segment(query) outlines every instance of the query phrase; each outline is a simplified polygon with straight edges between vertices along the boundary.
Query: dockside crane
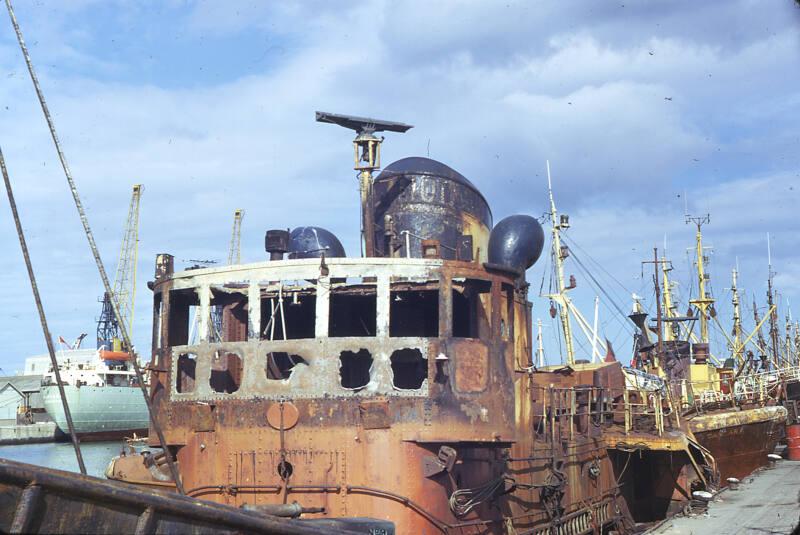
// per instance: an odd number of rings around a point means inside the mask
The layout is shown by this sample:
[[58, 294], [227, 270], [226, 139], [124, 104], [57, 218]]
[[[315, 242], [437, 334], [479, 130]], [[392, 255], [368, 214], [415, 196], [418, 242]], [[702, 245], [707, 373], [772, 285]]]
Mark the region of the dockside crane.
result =
[[114, 281], [112, 296], [105, 292], [102, 302], [102, 311], [97, 323], [97, 347], [113, 351], [131, 351], [123, 345], [119, 322], [112, 311], [111, 298], [116, 300], [120, 316], [119, 320], [123, 323], [132, 338], [136, 283], [136, 274], [138, 255], [138, 239], [139, 207], [143, 188], [142, 184], [135, 184], [133, 188]]
[[[244, 213], [244, 209], [236, 209], [234, 212], [234, 218], [230, 243], [229, 244], [228, 265], [233, 265], [241, 263], [241, 252], [240, 248], [241, 236], [241, 226]], [[215, 305], [211, 310], [211, 331], [210, 335], [213, 341], [221, 341], [222, 337], [221, 335], [223, 326], [223, 307], [220, 305]], [[199, 317], [197, 317], [193, 331], [196, 333], [199, 326]]]
[[241, 263], [240, 243], [241, 235], [241, 226], [244, 215], [244, 209], [236, 209], [234, 212], [234, 219], [231, 240], [230, 240], [228, 260], [228, 265], [232, 265]]

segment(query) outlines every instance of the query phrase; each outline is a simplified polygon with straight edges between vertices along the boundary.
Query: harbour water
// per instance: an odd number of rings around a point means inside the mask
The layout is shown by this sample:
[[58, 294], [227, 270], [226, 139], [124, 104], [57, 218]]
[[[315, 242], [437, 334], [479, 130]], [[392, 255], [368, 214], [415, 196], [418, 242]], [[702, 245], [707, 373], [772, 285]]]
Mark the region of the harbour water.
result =
[[[71, 441], [50, 443], [14, 445], [0, 446], [0, 458], [42, 466], [66, 471], [79, 472], [78, 465]], [[88, 475], [99, 477], [104, 477], [104, 471], [112, 457], [119, 454], [122, 448], [123, 441], [88, 442], [81, 444], [81, 450]]]

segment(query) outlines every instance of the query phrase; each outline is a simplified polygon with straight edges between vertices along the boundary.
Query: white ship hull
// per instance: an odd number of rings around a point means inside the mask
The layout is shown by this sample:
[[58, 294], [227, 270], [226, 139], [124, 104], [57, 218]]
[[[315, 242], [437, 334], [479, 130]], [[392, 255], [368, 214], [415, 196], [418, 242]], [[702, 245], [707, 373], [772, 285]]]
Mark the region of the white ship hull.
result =
[[[147, 409], [141, 390], [136, 387], [98, 386], [81, 386], [65, 385], [64, 388], [76, 433], [83, 436], [94, 435], [105, 437], [121, 436], [135, 432], [140, 433], [147, 430], [149, 423]], [[57, 385], [49, 385], [41, 388], [44, 407], [61, 431], [68, 435], [69, 432]]]

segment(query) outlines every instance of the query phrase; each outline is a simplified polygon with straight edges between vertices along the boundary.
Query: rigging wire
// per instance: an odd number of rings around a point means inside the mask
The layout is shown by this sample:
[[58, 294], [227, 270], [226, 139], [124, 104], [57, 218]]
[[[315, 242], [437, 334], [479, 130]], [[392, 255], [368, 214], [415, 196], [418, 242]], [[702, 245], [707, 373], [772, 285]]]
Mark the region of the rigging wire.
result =
[[61, 377], [52, 338], [47, 322], [26, 241], [17, 208], [3, 154], [0, 148], [0, 165], [11, 210], [27, 270], [39, 317], [55, 376], [69, 432], [81, 474], [86, 475], [87, 473], [75, 428], [69, 408], [63, 383]]
[[565, 240], [576, 248], [581, 251], [582, 254], [585, 254], [588, 260], [593, 263], [621, 288], [621, 290], [627, 294], [628, 290], [624, 285], [609, 272], [605, 268], [600, 262], [596, 260], [574, 240], [565, 233], [563, 236]]
[[626, 315], [619, 306], [616, 302], [600, 283], [597, 280], [594, 276], [586, 267], [583, 263], [573, 251], [572, 255], [577, 265], [581, 268], [584, 273], [595, 285], [597, 290], [599, 290], [608, 300], [617, 312], [623, 317], [627, 317]]
[[[47, 105], [15, 15], [10, 0], [4, 0], [36, 93], [70, 189], [86, 237], [93, 256], [106, 293], [113, 296], [113, 291], [101, 258], [75, 183], [68, 165], [57, 134], [53, 120]], [[137, 357], [134, 351], [127, 327], [124, 322], [120, 320], [120, 312], [118, 303], [116, 299], [110, 299], [114, 316], [118, 321], [121, 335], [126, 346], [132, 355], [132, 361], [137, 380], [146, 404], [151, 422], [164, 451], [166, 460], [177, 489], [180, 494], [185, 494], [182, 482], [173, 455], [168, 446], [161, 428], [155, 414]]]

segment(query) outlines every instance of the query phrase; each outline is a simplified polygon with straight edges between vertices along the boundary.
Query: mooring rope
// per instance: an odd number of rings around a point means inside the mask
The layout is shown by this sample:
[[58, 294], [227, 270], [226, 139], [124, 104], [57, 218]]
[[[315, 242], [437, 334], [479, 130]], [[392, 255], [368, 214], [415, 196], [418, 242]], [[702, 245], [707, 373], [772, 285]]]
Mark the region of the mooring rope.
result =
[[164, 451], [169, 468], [177, 489], [181, 494], [185, 494], [178, 470], [172, 454], [167, 445], [161, 428], [157, 421], [145, 382], [125, 324], [120, 318], [119, 307], [111, 286], [90, 227], [84, 208], [56, 132], [53, 120], [47, 105], [26, 46], [10, 0], [4, 0], [35, 90], [49, 129], [72, 195], [81, 222], [104, 287], [105, 292], [111, 297], [110, 301], [114, 315], [119, 325], [120, 333], [126, 346], [133, 356], [132, 360], [138, 383], [143, 395], [152, 425], [158, 437], [160, 444]]
[[39, 317], [55, 376], [69, 432], [81, 474], [87, 474], [78, 439], [74, 427], [58, 365], [55, 351], [41, 300], [26, 241], [17, 208], [9, 176], [1, 147], [0, 150], [0, 165], [11, 210], [27, 270]]

